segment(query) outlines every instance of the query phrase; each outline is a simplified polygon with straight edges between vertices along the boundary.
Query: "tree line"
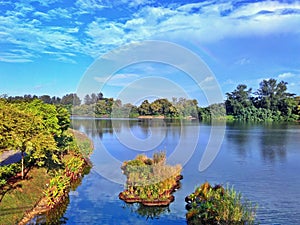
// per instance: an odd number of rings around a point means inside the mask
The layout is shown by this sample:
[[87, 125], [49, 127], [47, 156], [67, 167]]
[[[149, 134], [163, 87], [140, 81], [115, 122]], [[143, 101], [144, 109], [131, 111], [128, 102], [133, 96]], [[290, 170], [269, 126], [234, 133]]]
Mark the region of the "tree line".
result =
[[287, 92], [287, 82], [282, 81], [278, 83], [276, 79], [271, 79], [267, 80], [264, 80], [260, 83], [259, 87], [256, 91], [252, 91], [252, 88], [248, 88], [247, 85], [243, 84], [238, 85], [236, 89], [232, 92], [226, 94], [227, 98], [225, 102], [226, 110], [227, 115], [232, 116], [234, 119], [246, 121], [290, 121], [299, 120], [300, 114], [300, 96], [296, 97], [295, 98], [295, 94]]
[[252, 91], [252, 88], [248, 88], [246, 84], [239, 84], [234, 91], [226, 94], [226, 100], [222, 103], [212, 104], [207, 107], [200, 107], [196, 99], [174, 98], [170, 100], [163, 98], [150, 102], [146, 99], [138, 106], [128, 103], [124, 104], [118, 99], [108, 98], [104, 97], [102, 93], [85, 94], [83, 101], [74, 93], [64, 95], [62, 98], [48, 96], [50, 95], [34, 96], [29, 95], [10, 97], [4, 95], [3, 98], [10, 102], [30, 101], [38, 99], [48, 104], [61, 105], [68, 109], [69, 112], [74, 115], [102, 117], [127, 117], [150, 116], [162, 116], [172, 118], [197, 118], [201, 120], [209, 120], [213, 118], [238, 120], [247, 121], [288, 121], [299, 120], [300, 110], [300, 96], [287, 92], [287, 83], [283, 81], [278, 82], [273, 78], [267, 80], [263, 80], [256, 91]]

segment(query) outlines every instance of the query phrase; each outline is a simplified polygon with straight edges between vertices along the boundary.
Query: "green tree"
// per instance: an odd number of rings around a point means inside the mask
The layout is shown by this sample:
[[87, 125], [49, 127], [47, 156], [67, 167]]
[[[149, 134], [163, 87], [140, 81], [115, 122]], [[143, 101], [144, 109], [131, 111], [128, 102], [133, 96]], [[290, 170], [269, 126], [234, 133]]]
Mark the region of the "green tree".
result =
[[61, 102], [61, 104], [66, 105], [72, 105], [76, 106], [81, 104], [81, 100], [80, 99], [77, 95], [75, 92], [75, 94], [73, 93], [69, 94], [66, 94], [66, 95], [62, 97]]
[[168, 99], [162, 98], [163, 99], [158, 99], [154, 101], [154, 102], [150, 104], [150, 106], [152, 114], [157, 115], [163, 115], [169, 117], [174, 117], [178, 115], [176, 107], [170, 102], [169, 103]]
[[250, 87], [247, 91], [247, 85], [243, 84], [241, 84], [237, 86], [237, 87], [234, 91], [230, 93], [226, 93], [227, 97], [226, 101], [225, 102], [226, 111], [228, 115], [240, 115], [242, 110], [247, 107], [249, 107], [252, 105], [251, 96], [252, 89]]
[[70, 126], [70, 122], [71, 122], [70, 118], [70, 114], [67, 109], [61, 106], [56, 106], [56, 110], [57, 112], [56, 116], [58, 120], [57, 123], [59, 127], [60, 132], [62, 133], [67, 130]]
[[176, 108], [177, 114], [183, 117], [189, 117], [191, 116], [197, 118], [198, 116], [198, 103], [196, 99], [192, 99], [180, 98], [178, 99], [174, 97], [172, 99], [172, 103]]
[[53, 135], [50, 128], [48, 129], [42, 116], [40, 115], [35, 115], [30, 109], [32, 108], [16, 107], [16, 104], [10, 104], [1, 102], [1, 106], [0, 121], [1, 121], [0, 130], [1, 135], [0, 138], [2, 147], [16, 149], [21, 151], [22, 155], [22, 178], [24, 178], [24, 155], [25, 153], [29, 155], [31, 159], [35, 161], [39, 166], [44, 164], [46, 159], [51, 155], [53, 160], [57, 162], [57, 158], [55, 154], [53, 154], [57, 149], [56, 143]]
[[48, 95], [43, 95], [38, 98], [45, 103], [50, 104], [52, 103], [52, 100], [50, 96]]
[[84, 103], [85, 105], [89, 105], [92, 104], [92, 100], [89, 94], [88, 94], [86, 95], [85, 95], [84, 99]]
[[95, 114], [101, 116], [107, 116], [111, 115], [112, 111], [112, 109], [114, 102], [113, 98], [105, 98], [107, 99], [98, 100], [98, 101], [95, 106]]
[[263, 80], [260, 84], [260, 86], [256, 93], [258, 97], [257, 97], [256, 101], [257, 99], [256, 105], [259, 107], [268, 109], [277, 111], [275, 110], [283, 111], [284, 108], [287, 107], [286, 99], [290, 98], [294, 96], [294, 94], [288, 93], [287, 90], [287, 82], [282, 81], [278, 83], [276, 79], [272, 79], [267, 80]]
[[151, 115], [151, 111], [150, 104], [148, 101], [149, 100], [144, 100], [140, 106], [138, 107], [138, 111], [140, 115]]

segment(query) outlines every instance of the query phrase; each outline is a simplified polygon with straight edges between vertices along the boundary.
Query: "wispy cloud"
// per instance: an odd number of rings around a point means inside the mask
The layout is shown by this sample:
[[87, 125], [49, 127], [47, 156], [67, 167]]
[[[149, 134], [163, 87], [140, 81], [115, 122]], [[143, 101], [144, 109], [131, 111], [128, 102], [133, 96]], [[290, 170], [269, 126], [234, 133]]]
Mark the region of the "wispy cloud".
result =
[[290, 78], [295, 76], [296, 75], [290, 72], [286, 72], [286, 73], [279, 74], [278, 77], [279, 79], [283, 79]]
[[235, 62], [235, 64], [241, 65], [245, 65], [250, 63], [251, 61], [249, 58], [245, 57], [244, 57], [240, 59]]
[[[200, 3], [178, 4], [154, 4], [149, 0], [124, 0], [116, 2], [105, 0], [78, 0], [69, 7], [60, 6], [54, 8], [48, 7], [54, 4], [59, 4], [61, 0], [36, 1], [43, 7], [35, 8], [31, 0], [14, 3], [13, 7], [0, 13], [0, 35], [6, 38], [1, 38], [0, 42], [6, 45], [20, 48], [34, 52], [38, 55], [48, 50], [63, 53], [85, 54], [95, 58], [104, 53], [114, 48], [131, 42], [150, 39], [175, 41], [194, 40], [211, 43], [229, 37], [237, 37], [253, 35], [261, 35], [291, 33], [299, 34], [300, 20], [300, 5], [299, 1], [289, 3], [285, 2], [267, 1], [252, 3], [242, 3], [234, 2], [218, 3], [210, 1], [205, 1]], [[105, 15], [105, 9], [112, 9], [117, 3], [119, 15], [112, 15], [113, 19], [105, 18], [99, 15]], [[122, 10], [126, 12], [126, 8], [137, 7], [133, 14], [122, 14]], [[90, 14], [89, 20], [79, 15], [83, 13]], [[248, 63], [248, 59], [241, 59], [240, 64]], [[2, 54], [2, 58], [10, 56]], [[0, 5], [6, 3], [2, 1]]]
[[118, 87], [123, 87], [138, 79], [140, 76], [137, 74], [117, 74], [110, 77], [111, 76], [98, 77], [94, 77], [94, 81], [95, 80], [103, 85], [113, 86]]
[[23, 63], [32, 62], [35, 57], [32, 53], [26, 51], [21, 49], [13, 49], [8, 52], [1, 52], [0, 50], [0, 61], [4, 62], [19, 63]]

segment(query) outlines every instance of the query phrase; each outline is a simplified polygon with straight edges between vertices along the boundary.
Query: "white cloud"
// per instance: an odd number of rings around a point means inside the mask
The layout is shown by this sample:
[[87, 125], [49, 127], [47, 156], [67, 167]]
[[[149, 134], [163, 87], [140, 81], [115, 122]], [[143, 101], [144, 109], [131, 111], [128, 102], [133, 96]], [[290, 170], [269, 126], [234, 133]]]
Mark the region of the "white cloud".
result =
[[35, 58], [33, 54], [24, 50], [18, 49], [13, 49], [9, 52], [0, 52], [0, 61], [5, 62], [16, 62], [20, 63], [31, 62], [33, 61], [33, 58]]
[[60, 8], [57, 8], [50, 10], [46, 13], [52, 18], [61, 18], [70, 19], [72, 18], [72, 14], [66, 9]]
[[286, 72], [286, 73], [279, 74], [278, 77], [279, 79], [283, 79], [290, 78], [295, 76], [296, 75], [290, 72]]
[[[227, 37], [236, 37], [252, 35], [263, 35], [275, 33], [284, 33], [289, 32], [298, 33], [300, 25], [300, 14], [294, 14], [281, 15], [277, 14], [257, 14], [259, 6], [266, 10], [273, 10], [289, 8], [298, 8], [300, 4], [288, 4], [280, 3], [266, 2], [263, 4], [255, 4], [252, 10], [252, 3], [234, 10], [232, 3], [210, 4], [212, 3], [201, 3], [187, 4], [182, 6], [160, 7], [145, 6], [134, 14], [133, 17], [123, 21], [115, 21], [97, 20], [91, 23], [88, 28], [87, 35], [92, 38], [92, 43], [93, 48], [98, 45], [107, 45], [109, 50], [112, 46], [119, 46], [130, 42], [151, 39], [158, 39], [175, 41], [178, 40], [195, 40], [203, 42], [212, 42], [223, 39]], [[226, 16], [220, 15], [225, 9], [233, 11]], [[246, 59], [239, 62], [244, 64], [250, 61]], [[200, 12], [193, 12], [193, 9], [198, 9]], [[98, 55], [102, 51], [99, 47]]]
[[55, 3], [60, 2], [62, 2], [62, 0], [25, 0], [23, 1], [22, 2], [22, 3], [25, 2], [29, 3], [34, 2], [38, 2], [43, 6], [48, 6]]
[[125, 4], [129, 6], [130, 7], [137, 7], [142, 5], [146, 5], [151, 3], [154, 1], [150, 0], [118, 0], [120, 1], [116, 1], [113, 3], [117, 5], [120, 4]]
[[95, 80], [100, 83], [104, 85], [119, 87], [123, 87], [127, 85], [140, 77], [139, 75], [135, 74], [116, 74], [112, 76], [96, 77], [94, 77], [94, 81]]
[[245, 57], [244, 57], [240, 59], [235, 62], [235, 64], [241, 65], [245, 65], [250, 63], [251, 61], [249, 58]]
[[[106, 4], [101, 0], [77, 0], [75, 3], [75, 4], [79, 10], [85, 13], [88, 13], [89, 10], [90, 12], [99, 9], [107, 8], [109, 6]], [[88, 11], [86, 11], [87, 9]]]
[[110, 22], [103, 19], [98, 19], [97, 21], [93, 21], [90, 25], [89, 23], [88, 29], [86, 32], [87, 36], [92, 38], [92, 39], [96, 44], [109, 45], [116, 45], [116, 46], [124, 43], [123, 39], [125, 35], [125, 31], [122, 28], [122, 24], [120, 23], [114, 22]]
[[36, 17], [37, 17], [41, 18], [45, 20], [50, 20], [51, 18], [49, 14], [43, 12], [37, 11], [32, 14]]
[[[78, 0], [74, 3], [74, 7], [37, 10], [30, 4], [33, 0], [28, 1], [21, 1], [14, 4], [16, 9], [0, 14], [0, 43], [4, 43], [33, 51], [39, 54], [47, 50], [63, 52], [80, 53], [96, 57], [114, 48], [131, 42], [152, 39], [174, 41], [185, 41], [212, 42], [224, 39], [228, 37], [235, 37], [259, 35], [295, 33], [300, 35], [300, 13], [281, 13], [287, 10], [300, 10], [300, 2], [289, 3], [270, 1], [251, 3], [245, 3], [241, 6], [237, 6], [235, 2], [217, 3], [210, 1], [205, 2], [179, 5], [174, 4], [168, 5], [152, 6], [150, 0], [123, 0], [117, 3], [106, 0]], [[105, 10], [121, 3], [119, 17], [112, 20], [99, 17], [93, 19], [95, 10]], [[121, 9], [139, 6], [137, 11], [131, 15], [122, 16]], [[79, 13], [90, 13], [93, 20], [88, 25], [85, 20], [80, 20]], [[60, 0], [51, 0], [45, 1], [37, 0], [46, 7]], [[242, 64], [250, 63], [246, 58], [236, 62]], [[62, 26], [56, 24], [58, 19], [63, 21]], [[32, 12], [35, 18], [25, 16]], [[272, 13], [259, 13], [264, 10]], [[55, 21], [54, 25], [48, 25]]]
[[286, 9], [300, 9], [300, 3], [296, 1], [292, 3], [287, 3], [275, 1], [265, 1], [261, 2], [257, 2], [249, 4], [243, 5], [245, 6], [240, 7], [232, 13], [232, 16], [235, 17], [241, 17], [252, 16], [264, 11], [273, 13], [272, 12], [276, 13]]

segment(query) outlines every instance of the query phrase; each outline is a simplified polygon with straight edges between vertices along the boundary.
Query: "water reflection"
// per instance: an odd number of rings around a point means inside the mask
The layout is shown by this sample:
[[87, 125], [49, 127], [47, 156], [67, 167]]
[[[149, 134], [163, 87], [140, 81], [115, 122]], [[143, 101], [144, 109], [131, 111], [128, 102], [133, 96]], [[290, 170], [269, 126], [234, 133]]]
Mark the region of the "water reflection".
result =
[[87, 135], [93, 138], [94, 138], [98, 137], [102, 139], [103, 138], [103, 134], [108, 133], [113, 134], [113, 130], [112, 121], [109, 119], [100, 119], [102, 120], [96, 119], [90, 119], [82, 118], [72, 119], [72, 128], [76, 130], [84, 131]]
[[56, 224], [58, 225], [67, 224], [68, 220], [68, 218], [64, 216], [65, 213], [70, 201], [68, 196], [63, 202], [56, 207], [50, 211], [46, 213], [38, 215], [33, 219], [29, 222], [27, 223], [28, 225], [35, 224], [43, 225], [46, 224]]
[[264, 126], [264, 128], [261, 134], [260, 144], [261, 148], [261, 156], [263, 160], [269, 162], [273, 163], [277, 161], [284, 162], [286, 161], [287, 153], [287, 148], [286, 150], [287, 142], [287, 125], [281, 124], [283, 125], [270, 125]]
[[92, 166], [86, 166], [83, 171], [83, 176], [79, 179], [76, 180], [71, 183], [70, 188], [70, 192], [66, 199], [58, 205], [52, 209], [44, 213], [39, 214], [36, 216], [29, 222], [26, 224], [40, 224], [38, 225], [47, 224], [55, 224], [59, 225], [63, 224], [67, 224], [68, 220], [68, 218], [64, 216], [66, 212], [68, 206], [70, 202], [70, 197], [71, 193], [78, 193], [75, 191], [82, 183], [83, 178], [90, 173], [91, 167]]
[[130, 210], [131, 212], [136, 213], [145, 218], [147, 219], [145, 220], [152, 219], [159, 219], [162, 214], [170, 213], [170, 209], [168, 206], [164, 207], [160, 206], [155, 207], [151, 207], [145, 206], [139, 203], [137, 203], [129, 204], [125, 203], [124, 208], [126, 208]]
[[251, 147], [249, 145], [249, 140], [250, 134], [249, 136], [250, 129], [253, 129], [253, 124], [249, 123], [231, 122], [229, 122], [225, 125], [227, 126], [226, 135], [228, 140], [233, 142], [235, 145], [234, 149], [236, 149], [239, 155], [243, 158], [245, 158], [251, 149]]
[[283, 162], [286, 160], [287, 152], [287, 147], [288, 129], [288, 124], [261, 124], [249, 123], [235, 122], [227, 123], [226, 138], [229, 144], [234, 144], [233, 148], [243, 160], [249, 155], [257, 152], [256, 149], [259, 149], [260, 158], [266, 162], [273, 163], [277, 161]]

